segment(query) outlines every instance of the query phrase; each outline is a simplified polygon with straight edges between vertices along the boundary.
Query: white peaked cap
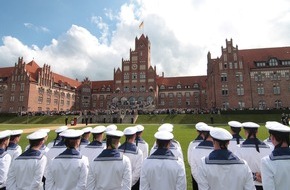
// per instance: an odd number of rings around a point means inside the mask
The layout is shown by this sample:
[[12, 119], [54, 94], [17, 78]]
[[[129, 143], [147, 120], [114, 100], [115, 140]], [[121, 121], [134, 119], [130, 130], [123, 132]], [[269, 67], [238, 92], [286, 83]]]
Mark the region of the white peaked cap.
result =
[[82, 129], [81, 129], [84, 133], [88, 133], [91, 132], [92, 128], [93, 127], [87, 127]]
[[212, 128], [210, 131], [210, 136], [211, 134], [212, 138], [219, 140], [231, 140], [233, 137], [230, 132], [225, 129], [221, 128]]
[[37, 130], [34, 132], [39, 132], [37, 131], [42, 132], [49, 133], [50, 131], [50, 129], [46, 128], [42, 128]]
[[161, 140], [170, 140], [174, 138], [174, 136], [171, 132], [165, 131], [159, 131], [155, 133], [154, 136], [156, 139]]
[[198, 122], [198, 124], [197, 122], [195, 126], [196, 130], [201, 131], [202, 126], [207, 125], [206, 123], [202, 122]]
[[66, 126], [62, 126], [58, 127], [55, 131], [56, 133], [60, 133], [68, 129], [68, 127]]
[[66, 130], [60, 133], [60, 136], [67, 138], [76, 138], [81, 136], [81, 134], [82, 136], [84, 132], [81, 130], [69, 129], [67, 130]]
[[27, 139], [32, 140], [36, 140], [45, 138], [47, 135], [47, 133], [42, 131], [36, 131], [27, 136]]
[[107, 137], [108, 136], [117, 137], [122, 137], [124, 134], [122, 131], [118, 130], [113, 130], [106, 132]]
[[135, 127], [137, 128], [137, 132], [140, 132], [144, 130], [144, 126], [142, 125], [136, 125]]
[[114, 124], [110, 124], [112, 125], [108, 125], [106, 128], [106, 132], [113, 130], [117, 130], [117, 126]]
[[137, 133], [137, 127], [129, 127], [125, 128], [123, 132], [125, 136], [126, 135], [132, 135]]
[[11, 130], [11, 136], [18, 135], [22, 134], [23, 132], [23, 130]]
[[228, 124], [230, 127], [239, 128], [241, 128], [243, 126], [242, 123], [241, 123], [237, 121], [229, 121]]
[[173, 125], [169, 123], [165, 123], [161, 125], [158, 129], [158, 131], [165, 131], [172, 132], [173, 130]]
[[94, 127], [91, 131], [91, 133], [98, 134], [99, 133], [103, 133], [106, 129], [106, 127], [104, 126], [100, 126], [102, 125]]
[[252, 122], [246, 122], [242, 123], [242, 126], [248, 128], [258, 128], [261, 126], [259, 124]]
[[1, 131], [0, 134], [0, 139], [3, 139], [10, 136], [11, 134], [11, 130], [4, 130], [6, 131]]
[[278, 122], [266, 122], [266, 123], [265, 127], [269, 130], [281, 132], [288, 132], [286, 133], [290, 132], [290, 128], [289, 127]]
[[208, 131], [208, 132], [214, 127], [206, 125], [201, 125], [200, 128], [199, 132], [200, 131], [206, 131], [204, 132]]

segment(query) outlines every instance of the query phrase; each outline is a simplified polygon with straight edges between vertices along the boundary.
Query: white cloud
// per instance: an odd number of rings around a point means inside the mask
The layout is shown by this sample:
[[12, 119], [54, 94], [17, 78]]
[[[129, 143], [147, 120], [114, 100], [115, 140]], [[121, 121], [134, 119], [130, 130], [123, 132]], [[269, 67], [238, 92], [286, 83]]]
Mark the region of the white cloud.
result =
[[47, 28], [43, 26], [37, 26], [31, 23], [24, 23], [24, 26], [29, 29], [31, 29], [37, 32], [43, 32], [47, 33], [51, 31]]
[[[286, 46], [290, 44], [289, 30], [290, 26], [290, 2], [286, 0], [277, 1], [273, 0], [202, 0], [187, 0], [179, 1], [157, 0], [134, 0], [122, 5], [119, 12], [115, 13], [110, 9], [104, 8], [106, 19], [95, 15], [91, 19], [101, 34], [98, 38], [94, 36], [85, 28], [73, 24], [67, 32], [52, 40], [49, 45], [42, 47], [35, 45], [28, 47], [19, 40], [10, 36], [3, 37], [3, 46], [0, 46], [0, 61], [3, 66], [10, 66], [22, 55], [27, 63], [33, 59], [40, 65], [46, 63], [52, 66], [53, 71], [70, 77], [82, 80], [87, 76], [92, 80], [113, 80], [113, 69], [121, 66], [121, 58], [129, 59], [130, 48], [134, 50], [135, 37], [145, 33], [151, 42], [151, 64], [157, 67], [158, 74], [164, 72], [166, 76], [205, 75], [207, 62], [206, 57], [208, 51], [212, 52], [212, 57], [221, 56], [220, 47], [225, 45], [225, 39], [233, 39], [234, 45], [238, 45], [240, 49], [280, 46]], [[24, 23], [27, 28], [45, 31], [45, 28], [37, 27], [30, 23]], [[143, 30], [139, 30], [138, 27], [141, 21], [145, 21]], [[109, 20], [109, 24], [104, 21]], [[115, 27], [110, 26], [115, 23]], [[109, 30], [114, 27], [114, 31]]]

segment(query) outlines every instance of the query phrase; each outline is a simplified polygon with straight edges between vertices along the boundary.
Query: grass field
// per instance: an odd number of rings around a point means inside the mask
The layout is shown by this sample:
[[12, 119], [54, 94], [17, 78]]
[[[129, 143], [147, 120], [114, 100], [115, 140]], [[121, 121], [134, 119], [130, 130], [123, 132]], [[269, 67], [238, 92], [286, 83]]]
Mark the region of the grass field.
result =
[[[187, 161], [187, 149], [190, 142], [195, 138], [197, 134], [195, 128], [193, 124], [175, 124], [173, 134], [174, 134], [174, 138], [179, 141], [182, 147], [183, 152], [187, 178], [187, 189], [192, 189], [191, 186], [191, 179], [190, 168]], [[144, 124], [145, 129], [144, 130], [143, 138], [148, 142], [150, 149], [155, 141], [154, 134], [159, 126], [159, 124]], [[10, 125], [5, 124], [1, 124], [0, 126], [0, 130], [9, 129], [21, 129], [30, 128], [43, 127], [43, 128], [52, 126], [55, 124], [35, 124], [31, 125], [23, 124], [14, 124], [16, 125], [8, 124]], [[259, 132], [258, 137], [262, 140], [266, 139], [268, 137], [268, 133], [266, 129], [262, 123], [260, 129], [259, 127]], [[19, 144], [21, 145], [22, 149], [24, 149], [28, 143], [28, 141], [25, 137], [29, 134], [23, 134], [21, 140]], [[119, 130], [123, 130], [125, 128], [132, 125], [128, 124], [117, 124]], [[54, 131], [52, 130], [49, 134], [48, 142], [52, 141], [54, 139], [55, 135]], [[229, 129], [227, 125], [225, 124], [217, 124], [211, 126], [218, 127], [222, 127], [228, 129]], [[124, 142], [125, 138], [121, 138], [121, 142]], [[243, 130], [240, 135], [244, 136]], [[98, 125], [96, 124], [91, 126], [93, 126], [93, 127]]]

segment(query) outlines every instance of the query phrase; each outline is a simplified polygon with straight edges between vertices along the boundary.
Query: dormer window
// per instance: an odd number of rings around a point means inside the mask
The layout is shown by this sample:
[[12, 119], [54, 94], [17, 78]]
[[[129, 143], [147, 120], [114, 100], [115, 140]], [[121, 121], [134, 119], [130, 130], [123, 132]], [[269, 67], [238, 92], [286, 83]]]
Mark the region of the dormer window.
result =
[[160, 88], [162, 90], [166, 89], [165, 88], [165, 85], [161, 85]]
[[269, 61], [269, 66], [278, 66], [278, 60], [275, 58], [271, 58]]
[[178, 84], [177, 87], [177, 89], [181, 89], [181, 84]]

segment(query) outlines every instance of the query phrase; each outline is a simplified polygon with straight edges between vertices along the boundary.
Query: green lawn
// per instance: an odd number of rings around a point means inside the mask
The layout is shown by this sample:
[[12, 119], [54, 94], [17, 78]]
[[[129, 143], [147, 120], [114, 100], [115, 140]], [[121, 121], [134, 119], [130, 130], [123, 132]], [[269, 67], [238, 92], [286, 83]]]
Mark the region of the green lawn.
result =
[[[190, 142], [191, 141], [195, 138], [197, 134], [195, 128], [193, 124], [175, 124], [173, 133], [175, 137], [175, 139], [179, 141], [182, 147], [186, 169], [187, 181], [187, 189], [191, 189], [191, 179], [190, 168], [187, 162], [187, 149]], [[155, 141], [154, 134], [159, 126], [159, 124], [144, 124], [145, 129], [144, 131], [143, 138], [149, 143], [150, 149]], [[32, 127], [40, 127], [53, 126], [50, 124], [41, 124], [34, 125], [19, 124], [15, 125], [0, 125], [0, 130], [6, 129], [4, 128], [7, 127], [7, 129], [16, 128], [22, 129]], [[259, 132], [258, 137], [262, 140], [266, 139], [268, 137], [268, 133], [265, 127], [261, 125], [260, 129], [259, 127]], [[21, 139], [20, 144], [24, 150], [28, 142], [26, 138], [27, 134], [23, 134]], [[49, 133], [49, 137], [48, 142], [50, 142], [55, 136], [54, 130]], [[120, 125], [117, 124], [119, 130], [123, 130], [126, 127], [132, 125], [118, 124]], [[212, 126], [219, 127], [223, 127], [227, 129], [229, 128], [224, 124], [220, 124], [218, 125], [214, 125]], [[125, 138], [122, 138], [121, 141], [124, 142]], [[242, 130], [241, 135], [244, 136], [243, 132]]]

